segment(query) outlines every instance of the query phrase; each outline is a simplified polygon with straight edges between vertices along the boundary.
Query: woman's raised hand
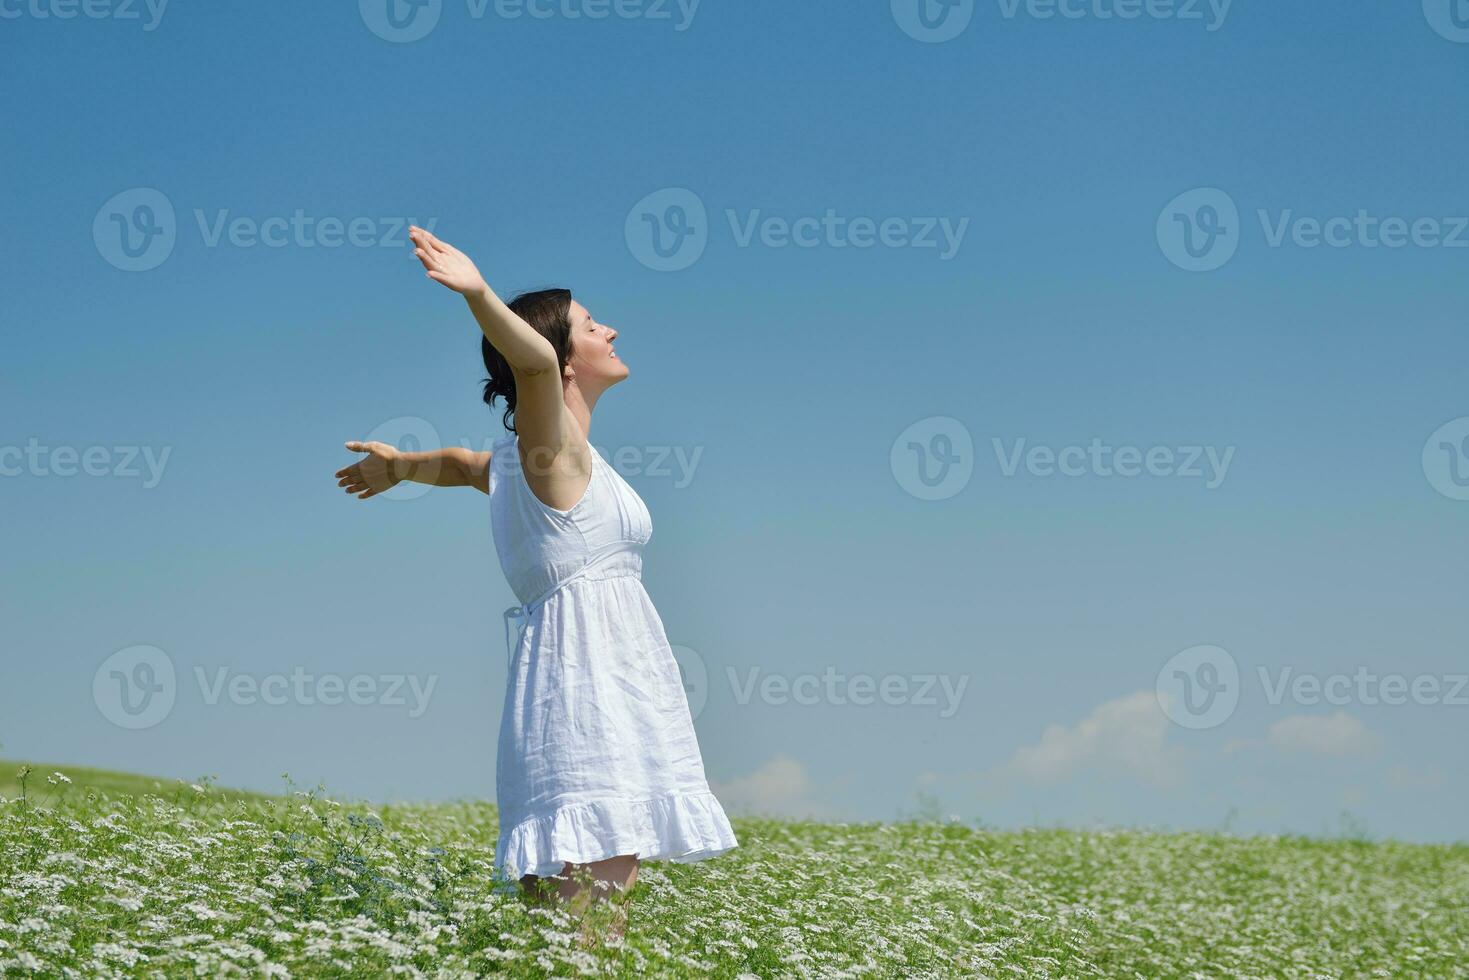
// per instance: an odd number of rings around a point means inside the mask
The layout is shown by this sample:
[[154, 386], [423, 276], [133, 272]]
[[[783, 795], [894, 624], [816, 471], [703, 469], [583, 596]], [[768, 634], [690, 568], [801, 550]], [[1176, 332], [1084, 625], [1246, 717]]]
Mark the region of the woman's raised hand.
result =
[[356, 493], [360, 499], [365, 499], [390, 489], [402, 480], [394, 472], [394, 462], [400, 453], [395, 447], [381, 442], [347, 441], [344, 446], [350, 451], [368, 453], [367, 457], [338, 471], [335, 475], [339, 478], [339, 487], [343, 487], [348, 494]]
[[418, 226], [410, 226], [409, 235], [415, 246], [415, 256], [422, 262], [428, 277], [459, 293], [467, 295], [486, 287], [485, 281], [471, 260], [456, 248], [440, 240], [430, 232]]

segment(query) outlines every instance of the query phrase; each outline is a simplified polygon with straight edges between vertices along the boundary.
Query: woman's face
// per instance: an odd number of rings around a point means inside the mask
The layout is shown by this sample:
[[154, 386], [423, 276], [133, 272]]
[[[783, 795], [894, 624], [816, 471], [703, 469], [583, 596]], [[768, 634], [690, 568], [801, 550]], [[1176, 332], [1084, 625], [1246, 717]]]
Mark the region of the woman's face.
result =
[[597, 322], [581, 304], [572, 299], [570, 306], [572, 349], [570, 363], [578, 383], [585, 387], [588, 383], [603, 389], [627, 377], [630, 372], [614, 351], [613, 342], [619, 333], [611, 327]]

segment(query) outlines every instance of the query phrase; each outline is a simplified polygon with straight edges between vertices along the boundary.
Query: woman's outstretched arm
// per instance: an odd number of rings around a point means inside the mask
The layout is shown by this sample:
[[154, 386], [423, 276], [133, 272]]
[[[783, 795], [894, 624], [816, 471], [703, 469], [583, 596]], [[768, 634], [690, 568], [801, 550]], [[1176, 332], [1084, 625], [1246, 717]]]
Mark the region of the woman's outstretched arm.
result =
[[367, 457], [336, 472], [339, 487], [363, 500], [381, 493], [405, 480], [436, 486], [472, 486], [488, 494], [488, 466], [492, 454], [488, 452], [475, 453], [466, 448], [454, 447], [418, 452], [406, 452], [381, 442], [348, 441], [344, 444], [349, 451], [368, 453]]
[[565, 404], [559, 359], [552, 344], [510, 309], [492, 291], [471, 260], [460, 251], [421, 227], [411, 226], [409, 234], [428, 277], [463, 295], [485, 336], [508, 362], [516, 385], [516, 430], [521, 443], [533, 459], [554, 459], [569, 447], [585, 445], [586, 437]]
[[556, 351], [550, 343], [503, 303], [490, 288], [471, 260], [457, 249], [418, 226], [411, 226], [409, 234], [415, 246], [415, 254], [423, 264], [428, 277], [463, 295], [486, 337], [515, 370], [532, 373], [548, 370], [558, 372]]

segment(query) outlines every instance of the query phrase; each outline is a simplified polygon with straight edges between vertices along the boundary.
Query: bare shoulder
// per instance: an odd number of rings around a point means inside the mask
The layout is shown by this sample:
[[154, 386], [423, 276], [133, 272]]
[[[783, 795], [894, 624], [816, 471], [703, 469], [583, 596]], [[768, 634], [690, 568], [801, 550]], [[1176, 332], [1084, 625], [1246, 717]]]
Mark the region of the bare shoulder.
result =
[[585, 495], [593, 471], [593, 454], [585, 435], [575, 417], [566, 408], [565, 416], [555, 428], [539, 434], [521, 430], [515, 443], [525, 480], [539, 501], [554, 509], [565, 511], [575, 506]]

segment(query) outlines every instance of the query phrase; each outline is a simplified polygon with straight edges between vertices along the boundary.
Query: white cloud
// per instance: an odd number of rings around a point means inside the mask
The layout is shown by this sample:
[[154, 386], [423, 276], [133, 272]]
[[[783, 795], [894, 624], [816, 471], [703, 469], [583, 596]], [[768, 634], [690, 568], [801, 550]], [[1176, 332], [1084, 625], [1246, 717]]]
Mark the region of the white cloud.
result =
[[726, 782], [711, 781], [711, 789], [725, 810], [730, 813], [796, 818], [827, 819], [834, 817], [833, 809], [824, 802], [805, 765], [799, 760], [782, 754], [774, 756], [754, 771]]
[[1380, 738], [1354, 716], [1340, 711], [1330, 715], [1293, 715], [1271, 724], [1266, 739], [1270, 746], [1283, 751], [1343, 757], [1359, 757], [1375, 753], [1380, 746]]
[[1038, 743], [1020, 748], [1008, 764], [1010, 769], [1027, 778], [1037, 781], [1055, 780], [1088, 769], [1122, 772], [1152, 781], [1169, 781], [1179, 775], [1182, 752], [1164, 743], [1171, 724], [1159, 705], [1154, 691], [1148, 690], [1128, 695], [1103, 703], [1071, 728], [1056, 724], [1046, 727]]

